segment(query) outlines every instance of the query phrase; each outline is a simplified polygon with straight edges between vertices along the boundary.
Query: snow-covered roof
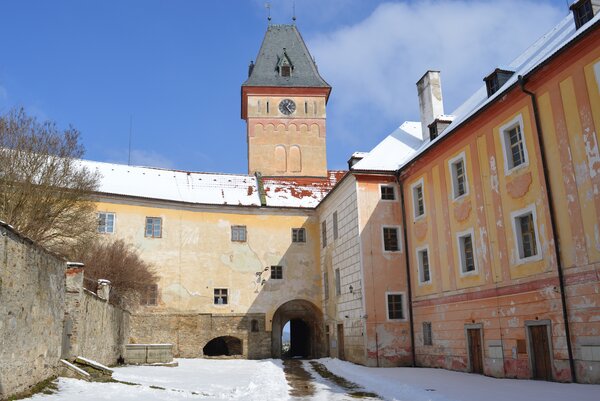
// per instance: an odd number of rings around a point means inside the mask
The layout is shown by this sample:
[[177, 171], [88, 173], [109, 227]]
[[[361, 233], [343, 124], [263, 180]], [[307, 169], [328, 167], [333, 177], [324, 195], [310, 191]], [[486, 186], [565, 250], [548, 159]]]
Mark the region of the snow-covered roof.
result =
[[404, 161], [415, 153], [423, 144], [421, 122], [414, 122], [406, 121], [389, 135], [372, 150], [366, 154], [363, 158], [351, 168], [354, 170], [396, 171]]
[[[133, 166], [84, 160], [79, 160], [80, 165], [100, 174], [100, 182], [98, 193], [125, 196], [208, 205], [261, 206], [258, 180], [254, 175], [191, 172], [148, 167]], [[330, 171], [328, 177], [321, 178], [315, 177], [261, 177], [267, 207], [314, 208], [333, 187], [345, 172], [341, 171]]]
[[99, 162], [83, 160], [79, 162], [87, 168], [100, 174], [100, 184], [98, 192], [102, 193], [164, 200], [191, 203], [223, 205], [260, 206], [260, 198], [257, 192], [257, 182], [254, 176], [243, 175], [191, 172]]
[[333, 188], [341, 179], [345, 175], [346, 171], [329, 171], [327, 178], [307, 177], [267, 177], [263, 178], [263, 186], [265, 194], [267, 206], [276, 207], [288, 207], [311, 208], [317, 207], [320, 202]]
[[526, 76], [579, 36], [583, 34], [599, 21], [600, 13], [591, 20], [577, 30], [572, 15], [567, 16], [549, 32], [544, 35], [508, 65], [503, 65], [497, 68], [515, 72], [507, 82], [489, 98], [484, 84], [470, 97], [450, 115], [441, 115], [439, 119], [453, 122], [437, 137], [431, 141], [421, 141], [421, 130], [420, 123], [406, 122], [382, 141], [366, 156], [352, 167], [353, 170], [368, 170], [391, 171], [397, 170], [406, 165], [442, 138], [449, 135], [463, 123], [487, 105], [505, 94], [518, 80], [518, 76]]
[[572, 15], [568, 15], [551, 30], [540, 38], [507, 66], [503, 64], [502, 69], [509, 70], [515, 72], [509, 80], [497, 91], [493, 95], [488, 97], [486, 86], [482, 85], [477, 91], [451, 114], [455, 117], [452, 123], [437, 137], [433, 140], [425, 143], [409, 157], [398, 156], [399, 168], [409, 163], [416, 157], [444, 137], [449, 135], [463, 123], [483, 108], [496, 99], [503, 96], [518, 80], [518, 76], [526, 76], [562, 49], [597, 23], [600, 18], [600, 13], [577, 30]]

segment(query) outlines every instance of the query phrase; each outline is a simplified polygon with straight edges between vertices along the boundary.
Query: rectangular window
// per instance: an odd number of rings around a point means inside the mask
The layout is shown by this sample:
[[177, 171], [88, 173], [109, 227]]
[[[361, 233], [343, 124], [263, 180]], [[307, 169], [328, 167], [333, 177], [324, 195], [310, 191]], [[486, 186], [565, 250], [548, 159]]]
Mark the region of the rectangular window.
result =
[[501, 136], [504, 155], [505, 167], [505, 173], [509, 174], [511, 170], [519, 166], [526, 165], [528, 162], [527, 151], [523, 134], [523, 125], [522, 118], [520, 115], [500, 128], [502, 137]]
[[388, 293], [387, 296], [387, 304], [388, 320], [401, 320], [405, 319], [404, 314], [404, 308], [403, 294], [399, 293]]
[[269, 114], [269, 112], [270, 106], [269, 101], [266, 101], [266, 113]]
[[419, 270], [419, 283], [427, 283], [431, 281], [429, 261], [428, 252], [428, 248], [424, 248], [417, 251], [418, 262]]
[[518, 211], [511, 213], [513, 220], [513, 228], [515, 235], [516, 244], [519, 262], [527, 260], [537, 260], [541, 259], [540, 251], [538, 241], [535, 213], [535, 205], [531, 205], [527, 209]]
[[327, 232], [326, 221], [323, 221], [322, 224], [322, 246], [324, 249], [327, 245]]
[[398, 251], [400, 250], [399, 245], [399, 233], [398, 235], [399, 229], [396, 227], [383, 227], [383, 236], [384, 250], [392, 252]]
[[306, 233], [305, 228], [292, 228], [292, 242], [297, 243], [305, 243], [306, 241]]
[[308, 102], [305, 101], [304, 104], [304, 110], [305, 114], [308, 114]]
[[395, 191], [393, 186], [382, 185], [380, 188], [381, 192], [381, 199], [384, 200], [395, 200]]
[[158, 288], [156, 284], [151, 284], [153, 285], [146, 285], [143, 292], [142, 292], [140, 300], [141, 305], [151, 306], [153, 305], [157, 305], [158, 292]]
[[456, 199], [466, 194], [468, 190], [467, 183], [465, 167], [465, 158], [464, 153], [460, 153], [462, 154], [453, 159], [449, 160], [449, 165], [451, 173], [453, 193], [453, 198]]
[[425, 209], [423, 189], [423, 182], [421, 179], [418, 183], [414, 184], [412, 188], [413, 196], [413, 203], [414, 215], [415, 219], [420, 217], [425, 214]]
[[282, 266], [278, 265], [276, 266], [271, 266], [271, 279], [283, 279], [283, 270]]
[[341, 295], [341, 282], [340, 271], [339, 269], [335, 269], [335, 281], [336, 295]]
[[338, 218], [337, 211], [333, 213], [333, 236], [334, 240], [337, 239], [338, 239]]
[[154, 238], [162, 238], [162, 218], [158, 217], [146, 217], [145, 237]]
[[281, 69], [281, 76], [284, 77], [289, 77], [291, 74], [291, 67], [289, 66], [282, 66]]
[[224, 305], [228, 304], [228, 289], [220, 288], [215, 288], [214, 291], [214, 304], [217, 305]]
[[324, 299], [328, 299], [329, 297], [329, 290], [328, 273], [324, 271], [323, 276], [324, 295]]
[[100, 212], [97, 214], [98, 218], [98, 225], [97, 229], [98, 233], [103, 233], [110, 234], [114, 233], [115, 213]]
[[423, 345], [426, 346], [431, 346], [432, 344], [432, 326], [431, 322], [423, 322]]
[[231, 226], [231, 241], [238, 242], [246, 242], [247, 238], [246, 226], [240, 225], [233, 225], [235, 226]]
[[461, 269], [462, 273], [467, 273], [476, 271], [474, 252], [472, 236], [469, 232], [469, 234], [463, 235], [459, 237], [459, 242], [461, 261]]
[[571, 8], [573, 12], [576, 26], [577, 30], [578, 29], [593, 18], [594, 16], [592, 1], [588, 0], [584, 0], [573, 4]]

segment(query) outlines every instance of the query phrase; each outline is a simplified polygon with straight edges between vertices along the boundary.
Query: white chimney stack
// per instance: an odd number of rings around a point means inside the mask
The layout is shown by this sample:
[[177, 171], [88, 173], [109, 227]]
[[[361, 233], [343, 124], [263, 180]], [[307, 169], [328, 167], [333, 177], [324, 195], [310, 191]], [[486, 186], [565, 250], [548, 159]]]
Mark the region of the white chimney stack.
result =
[[439, 71], [434, 71], [428, 70], [417, 83], [417, 87], [418, 93], [421, 122], [423, 138], [427, 142], [430, 138], [430, 133], [429, 126], [435, 119], [444, 114], [441, 84], [440, 73]]

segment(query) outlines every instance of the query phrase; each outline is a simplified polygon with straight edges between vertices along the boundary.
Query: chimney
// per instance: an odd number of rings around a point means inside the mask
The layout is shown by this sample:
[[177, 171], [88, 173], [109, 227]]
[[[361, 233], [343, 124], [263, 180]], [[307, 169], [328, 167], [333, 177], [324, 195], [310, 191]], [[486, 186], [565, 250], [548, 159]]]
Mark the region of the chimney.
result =
[[110, 287], [111, 282], [108, 280], [103, 279], [99, 279], [97, 282], [97, 288], [96, 293], [99, 298], [104, 300], [108, 302], [109, 301]]
[[417, 83], [422, 132], [423, 140], [428, 141], [430, 137], [429, 125], [438, 117], [444, 114], [441, 84], [440, 73], [439, 71], [434, 71], [428, 70]]

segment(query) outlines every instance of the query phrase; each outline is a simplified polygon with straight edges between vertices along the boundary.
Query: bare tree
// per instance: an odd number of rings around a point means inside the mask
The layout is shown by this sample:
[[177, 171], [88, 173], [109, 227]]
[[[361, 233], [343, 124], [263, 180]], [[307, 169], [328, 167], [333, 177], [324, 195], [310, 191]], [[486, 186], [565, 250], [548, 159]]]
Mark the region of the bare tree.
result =
[[85, 276], [95, 282], [99, 279], [106, 279], [112, 282], [111, 299], [126, 307], [130, 307], [138, 303], [137, 301], [146, 294], [149, 288], [156, 285], [158, 276], [150, 264], [143, 260], [136, 249], [130, 244], [125, 243], [122, 239], [110, 241], [96, 241], [83, 251], [83, 249], [74, 257], [85, 264]]
[[91, 193], [97, 188], [99, 178], [97, 174], [81, 166], [78, 160], [83, 156], [84, 150], [79, 140], [80, 134], [73, 126], [61, 131], [54, 122], [40, 122], [34, 117], [27, 115], [23, 109], [15, 109], [0, 117], [0, 219], [10, 224], [22, 233], [52, 251], [67, 255], [82, 244], [93, 240], [97, 229], [95, 206], [90, 197]]

